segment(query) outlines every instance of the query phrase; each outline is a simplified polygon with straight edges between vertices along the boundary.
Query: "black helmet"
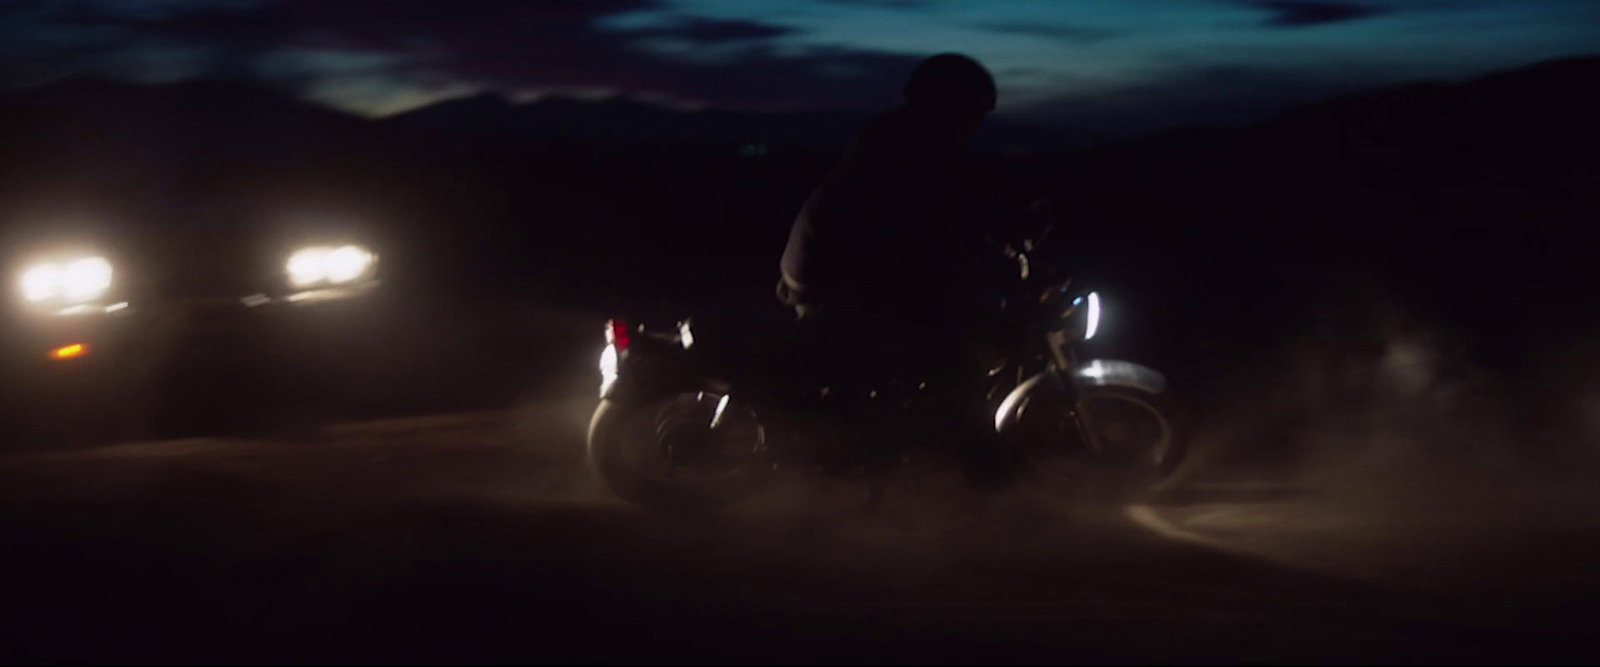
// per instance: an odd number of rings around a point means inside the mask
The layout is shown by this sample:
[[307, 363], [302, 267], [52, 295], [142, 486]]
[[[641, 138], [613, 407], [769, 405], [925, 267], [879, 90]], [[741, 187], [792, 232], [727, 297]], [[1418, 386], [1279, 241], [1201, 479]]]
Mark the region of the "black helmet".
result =
[[903, 93], [908, 103], [919, 106], [939, 107], [961, 110], [969, 109], [987, 111], [994, 109], [997, 97], [996, 85], [991, 75], [980, 63], [969, 57], [954, 53], [944, 53], [927, 58], [918, 66], [905, 86]]

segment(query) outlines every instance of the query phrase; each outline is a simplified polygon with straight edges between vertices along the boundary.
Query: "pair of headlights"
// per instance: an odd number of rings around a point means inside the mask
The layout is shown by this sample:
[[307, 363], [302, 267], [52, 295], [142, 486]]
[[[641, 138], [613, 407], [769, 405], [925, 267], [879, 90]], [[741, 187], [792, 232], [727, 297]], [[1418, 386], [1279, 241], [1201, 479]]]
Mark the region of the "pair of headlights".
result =
[[[113, 267], [105, 257], [87, 256], [66, 261], [41, 263], [30, 267], [21, 274], [18, 287], [28, 302], [57, 302], [71, 304], [89, 303], [101, 298], [110, 290], [113, 280]], [[299, 289], [348, 284], [369, 277], [376, 262], [375, 254], [357, 245], [318, 246], [301, 249], [290, 256], [285, 267], [288, 280], [292, 287]]]
[[315, 246], [302, 249], [291, 255], [287, 262], [286, 267], [289, 283], [297, 289], [348, 284], [369, 277], [376, 262], [376, 256], [366, 249], [354, 244], [334, 247]]
[[38, 264], [23, 272], [20, 281], [20, 288], [25, 299], [31, 302], [57, 300], [72, 303], [81, 303], [93, 301], [103, 296], [112, 284], [112, 266], [104, 257], [84, 257], [67, 262]]

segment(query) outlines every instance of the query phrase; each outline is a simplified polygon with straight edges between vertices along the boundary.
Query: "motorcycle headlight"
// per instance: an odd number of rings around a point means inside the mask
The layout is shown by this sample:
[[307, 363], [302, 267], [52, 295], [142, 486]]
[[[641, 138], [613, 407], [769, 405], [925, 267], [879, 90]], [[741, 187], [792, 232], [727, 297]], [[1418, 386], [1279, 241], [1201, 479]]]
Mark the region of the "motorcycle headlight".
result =
[[74, 304], [91, 302], [103, 296], [111, 287], [113, 274], [111, 264], [104, 257], [90, 256], [64, 262], [50, 262], [35, 265], [22, 272], [19, 287], [25, 300], [33, 302], [57, 301]]
[[375, 255], [366, 249], [354, 244], [334, 247], [316, 246], [301, 249], [290, 256], [285, 267], [289, 281], [295, 288], [307, 288], [323, 284], [337, 285], [350, 283], [369, 276], [376, 261]]
[[1087, 295], [1087, 318], [1084, 339], [1088, 340], [1093, 338], [1097, 332], [1101, 314], [1100, 299], [1097, 292], [1092, 292]]
[[1101, 311], [1100, 299], [1097, 292], [1091, 292], [1085, 296], [1075, 299], [1072, 305], [1075, 312], [1079, 307], [1083, 308], [1084, 328], [1083, 340], [1090, 340], [1096, 335], [1100, 321]]

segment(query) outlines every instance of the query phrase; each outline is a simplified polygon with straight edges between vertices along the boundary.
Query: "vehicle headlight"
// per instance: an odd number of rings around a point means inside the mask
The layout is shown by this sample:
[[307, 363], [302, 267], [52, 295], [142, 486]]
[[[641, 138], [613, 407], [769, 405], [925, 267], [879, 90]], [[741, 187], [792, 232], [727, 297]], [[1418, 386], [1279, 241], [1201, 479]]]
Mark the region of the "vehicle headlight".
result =
[[1084, 331], [1083, 340], [1090, 340], [1096, 335], [1100, 321], [1101, 311], [1100, 299], [1097, 292], [1091, 292], [1085, 296], [1076, 298], [1072, 304], [1073, 308], [1084, 307]]
[[22, 273], [19, 286], [24, 298], [29, 302], [59, 301], [70, 303], [84, 303], [93, 301], [104, 295], [112, 284], [113, 271], [110, 262], [102, 257], [91, 256], [64, 262], [53, 262], [34, 265]]
[[316, 246], [302, 249], [292, 254], [287, 261], [286, 270], [291, 285], [297, 288], [305, 288], [323, 284], [346, 284], [369, 276], [376, 261], [375, 255], [366, 249], [354, 244], [334, 247]]
[[1097, 332], [1101, 314], [1100, 299], [1097, 292], [1090, 292], [1087, 297], [1088, 305], [1086, 326], [1084, 338], [1086, 340], [1092, 339]]

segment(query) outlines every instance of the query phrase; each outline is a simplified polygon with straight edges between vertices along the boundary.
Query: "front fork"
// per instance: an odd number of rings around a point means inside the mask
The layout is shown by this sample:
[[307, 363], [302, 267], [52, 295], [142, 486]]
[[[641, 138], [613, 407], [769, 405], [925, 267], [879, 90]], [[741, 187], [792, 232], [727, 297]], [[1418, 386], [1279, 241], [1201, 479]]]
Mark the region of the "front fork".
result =
[[1052, 375], [1059, 388], [1069, 396], [1071, 408], [1070, 416], [1080, 439], [1096, 456], [1105, 454], [1105, 448], [1092, 424], [1092, 416], [1085, 408], [1083, 394], [1079, 389], [1077, 378], [1078, 358], [1075, 350], [1070, 344], [1064, 331], [1057, 330], [1049, 333], [1047, 337], [1054, 364]]

